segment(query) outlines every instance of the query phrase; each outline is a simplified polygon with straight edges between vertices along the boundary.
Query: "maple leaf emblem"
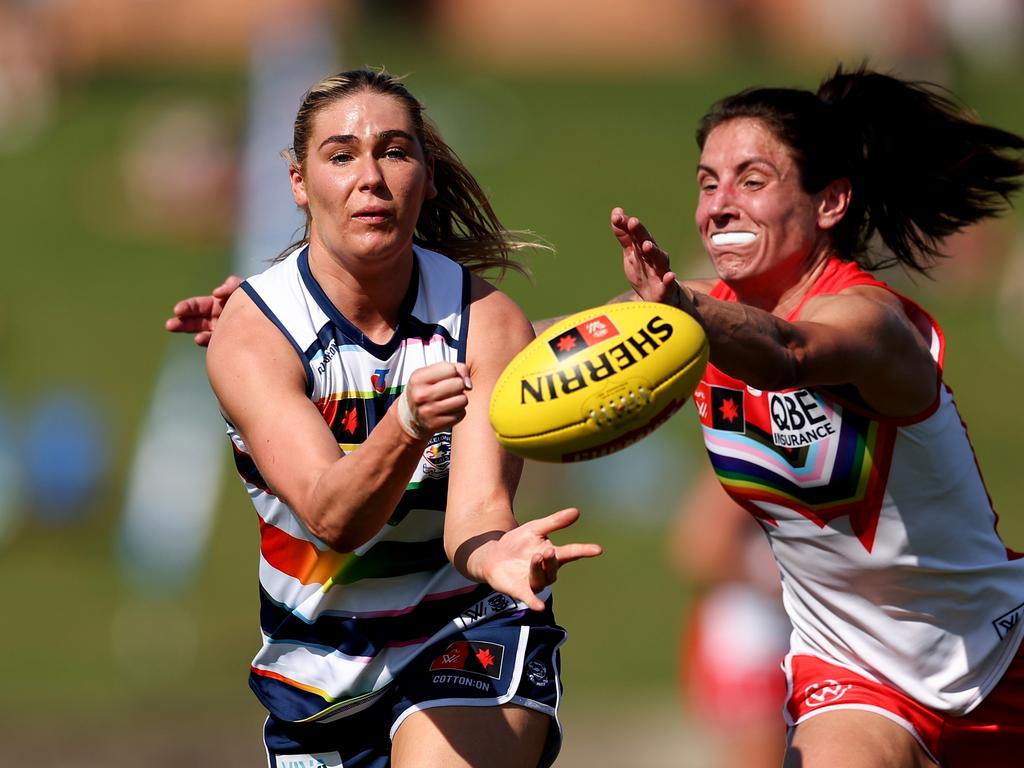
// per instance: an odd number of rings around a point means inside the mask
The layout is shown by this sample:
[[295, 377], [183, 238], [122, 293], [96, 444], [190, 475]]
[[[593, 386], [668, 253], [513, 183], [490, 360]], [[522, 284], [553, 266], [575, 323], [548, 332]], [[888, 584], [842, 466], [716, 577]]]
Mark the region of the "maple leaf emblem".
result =
[[479, 649], [475, 655], [478, 661], [485, 670], [494, 664], [494, 659], [490, 649]]
[[567, 335], [560, 338], [557, 342], [558, 350], [564, 352], [573, 349], [576, 345], [576, 339], [569, 335]]
[[738, 416], [738, 409], [735, 403], [732, 399], [726, 399], [721, 402], [720, 411], [722, 418], [730, 422], [734, 421]]
[[353, 408], [346, 412], [343, 417], [341, 427], [350, 434], [354, 434], [359, 425], [356, 408]]

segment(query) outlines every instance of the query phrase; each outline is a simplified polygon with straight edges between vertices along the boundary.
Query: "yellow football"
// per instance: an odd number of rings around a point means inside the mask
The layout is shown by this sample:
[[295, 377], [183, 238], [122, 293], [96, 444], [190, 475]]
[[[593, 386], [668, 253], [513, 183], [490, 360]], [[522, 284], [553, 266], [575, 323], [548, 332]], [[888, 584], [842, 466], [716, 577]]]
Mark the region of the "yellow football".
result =
[[626, 302], [600, 306], [572, 314], [549, 327], [514, 357], [498, 379], [490, 401], [490, 421], [500, 443], [514, 453], [527, 458], [552, 462], [574, 462], [610, 454], [638, 441], [663, 423], [686, 402], [701, 379], [710, 351], [702, 327], [688, 314], [664, 304], [648, 302]]

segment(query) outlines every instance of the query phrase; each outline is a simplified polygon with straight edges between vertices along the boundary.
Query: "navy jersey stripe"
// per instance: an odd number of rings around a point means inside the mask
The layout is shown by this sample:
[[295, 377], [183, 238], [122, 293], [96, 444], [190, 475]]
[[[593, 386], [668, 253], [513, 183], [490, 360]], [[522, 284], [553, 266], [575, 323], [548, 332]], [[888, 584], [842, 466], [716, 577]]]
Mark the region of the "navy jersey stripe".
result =
[[362, 555], [350, 557], [333, 580], [337, 583], [346, 584], [368, 578], [390, 578], [425, 571], [434, 571], [446, 565], [448, 561], [441, 537], [433, 540], [414, 542], [386, 541], [378, 542]]
[[232, 441], [233, 457], [237, 472], [244, 481], [253, 485], [267, 493], [272, 493], [263, 477], [252, 458], [249, 454], [242, 452]]
[[432, 636], [461, 613], [478, 602], [492, 590], [486, 585], [481, 584], [472, 591], [451, 597], [419, 603], [403, 614], [363, 618], [327, 613], [321, 614], [312, 624], [288, 610], [273, 599], [260, 587], [260, 621], [264, 631], [272, 635], [271, 643], [290, 643], [315, 648], [336, 650], [348, 656], [363, 657], [374, 656], [387, 647], [404, 644]]
[[408, 488], [387, 523], [392, 526], [397, 525], [403, 521], [412, 509], [443, 511], [446, 505], [448, 488], [446, 480], [425, 478], [418, 487]]
[[463, 308], [461, 315], [460, 332], [460, 338], [454, 341], [453, 345], [457, 351], [458, 359], [461, 363], [466, 361], [469, 329], [472, 286], [471, 273], [463, 266], [461, 267], [462, 277], [462, 286], [461, 305]]

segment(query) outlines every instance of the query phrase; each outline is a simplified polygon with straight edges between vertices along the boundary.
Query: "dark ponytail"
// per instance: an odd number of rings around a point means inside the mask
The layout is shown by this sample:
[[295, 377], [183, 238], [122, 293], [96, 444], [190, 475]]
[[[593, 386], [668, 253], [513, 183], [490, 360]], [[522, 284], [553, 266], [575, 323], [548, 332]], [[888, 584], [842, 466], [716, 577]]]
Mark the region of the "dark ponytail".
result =
[[[853, 190], [850, 208], [832, 232], [833, 245], [841, 258], [857, 261], [867, 269], [878, 269], [898, 263], [924, 273], [941, 254], [941, 241], [964, 227], [1007, 210], [1011, 195], [1024, 185], [1024, 137], [982, 124], [937, 85], [908, 81], [862, 68], [845, 73], [840, 66], [814, 93], [793, 89], [752, 89], [720, 101], [702, 121], [697, 136], [701, 147], [713, 127], [740, 116], [760, 119], [793, 151], [805, 191], [815, 194], [836, 178], [849, 178]], [[890, 253], [869, 254], [868, 247], [876, 233]]]

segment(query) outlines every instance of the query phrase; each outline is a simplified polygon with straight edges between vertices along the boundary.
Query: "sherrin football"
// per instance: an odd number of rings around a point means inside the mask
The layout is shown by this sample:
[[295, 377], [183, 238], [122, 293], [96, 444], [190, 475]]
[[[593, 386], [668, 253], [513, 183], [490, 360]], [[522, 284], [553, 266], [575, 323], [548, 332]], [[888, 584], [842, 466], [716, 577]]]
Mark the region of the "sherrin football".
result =
[[686, 402], [698, 384], [707, 363], [709, 347], [701, 326], [685, 312], [664, 304], [649, 302], [624, 302], [592, 308], [567, 316], [544, 331], [512, 359], [495, 384], [490, 404], [490, 421], [500, 443], [512, 452], [526, 458], [551, 462], [575, 462], [610, 454], [634, 443], [656, 429]]

